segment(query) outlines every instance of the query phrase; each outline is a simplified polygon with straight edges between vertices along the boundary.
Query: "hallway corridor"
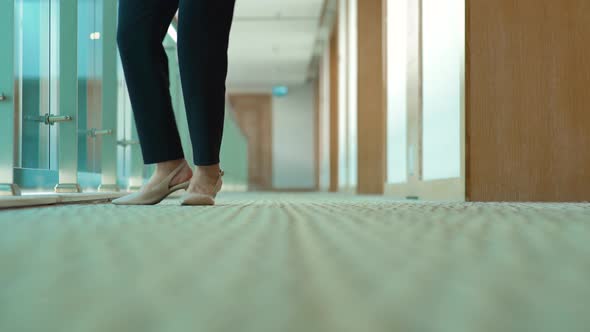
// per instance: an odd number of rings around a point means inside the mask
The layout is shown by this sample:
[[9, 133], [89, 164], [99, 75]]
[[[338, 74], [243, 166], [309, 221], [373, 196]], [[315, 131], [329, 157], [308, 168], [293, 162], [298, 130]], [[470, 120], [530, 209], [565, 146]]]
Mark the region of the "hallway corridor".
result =
[[222, 194], [218, 207], [184, 208], [169, 200], [156, 207], [125, 207], [110, 205], [69, 205], [0, 211], [0, 331], [338, 331], [587, 331], [590, 324], [590, 204], [507, 204], [394, 202], [386, 198], [320, 194], [247, 194]]

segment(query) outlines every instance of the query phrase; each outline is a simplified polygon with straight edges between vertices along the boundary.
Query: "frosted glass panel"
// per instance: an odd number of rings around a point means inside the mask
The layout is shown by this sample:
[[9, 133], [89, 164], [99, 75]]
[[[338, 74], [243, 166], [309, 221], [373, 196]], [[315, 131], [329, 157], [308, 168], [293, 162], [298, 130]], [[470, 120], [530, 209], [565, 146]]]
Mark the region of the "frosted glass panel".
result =
[[387, 79], [388, 83], [387, 140], [387, 183], [403, 183], [407, 181], [407, 88], [407, 38], [408, 32], [407, 28], [408, 0], [388, 0], [388, 33], [388, 53], [387, 57], [388, 67]]
[[358, 45], [357, 38], [358, 31], [357, 24], [357, 0], [348, 0], [348, 59], [348, 106], [347, 110], [348, 114], [348, 132], [347, 136], [348, 142], [348, 186], [357, 186], [357, 171], [358, 141], [357, 137], [358, 127], [358, 91], [357, 87], [358, 67], [358, 56], [357, 49]]
[[20, 166], [24, 168], [49, 169], [56, 163], [51, 150], [54, 127], [46, 125], [39, 119], [50, 111], [52, 98], [55, 94], [55, 73], [51, 64], [52, 42], [51, 23], [55, 18], [54, 2], [41, 0], [21, 0], [15, 2], [15, 31], [17, 70], [17, 78], [21, 97], [18, 106], [22, 115], [22, 140], [21, 144], [22, 158]]
[[101, 169], [101, 156], [102, 146], [100, 137], [89, 135], [89, 130], [102, 128], [102, 39], [101, 35], [102, 29], [102, 0], [78, 0], [78, 134], [78, 167], [81, 172], [100, 173]]
[[347, 82], [347, 37], [347, 0], [340, 0], [339, 4], [338, 45], [338, 50], [339, 58], [338, 69], [339, 73], [338, 78], [338, 124], [339, 166], [339, 186], [344, 187], [348, 186], [348, 160], [348, 143], [347, 138], [348, 130], [347, 93], [348, 89]]
[[462, 76], [462, 65], [464, 50], [465, 21], [464, 17], [465, 9], [464, 0], [423, 0], [423, 85], [424, 89], [423, 114], [423, 174], [425, 180], [461, 177], [461, 116], [462, 96], [461, 92]]
[[322, 59], [320, 70], [321, 72], [320, 79], [320, 135], [319, 139], [320, 145], [320, 190], [327, 191], [330, 186], [330, 114], [330, 54], [331, 50], [329, 46], [326, 49]]

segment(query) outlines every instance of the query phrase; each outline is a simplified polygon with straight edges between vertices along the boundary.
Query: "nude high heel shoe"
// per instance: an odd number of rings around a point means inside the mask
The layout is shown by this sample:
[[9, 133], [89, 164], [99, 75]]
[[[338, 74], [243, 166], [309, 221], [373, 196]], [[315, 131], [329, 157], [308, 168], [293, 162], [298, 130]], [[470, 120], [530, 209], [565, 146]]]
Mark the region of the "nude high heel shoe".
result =
[[183, 189], [187, 189], [190, 183], [190, 180], [174, 186], [170, 186], [170, 182], [186, 165], [183, 163], [180, 165], [158, 184], [147, 190], [143, 190], [117, 199], [112, 201], [113, 204], [120, 205], [154, 205], [159, 203], [174, 192]]
[[180, 202], [181, 205], [186, 206], [210, 206], [215, 205], [215, 200], [216, 196], [222, 188], [222, 177], [224, 176], [224, 172], [220, 170], [219, 176], [213, 191], [211, 194], [196, 193], [192, 193], [188, 192], [182, 195]]

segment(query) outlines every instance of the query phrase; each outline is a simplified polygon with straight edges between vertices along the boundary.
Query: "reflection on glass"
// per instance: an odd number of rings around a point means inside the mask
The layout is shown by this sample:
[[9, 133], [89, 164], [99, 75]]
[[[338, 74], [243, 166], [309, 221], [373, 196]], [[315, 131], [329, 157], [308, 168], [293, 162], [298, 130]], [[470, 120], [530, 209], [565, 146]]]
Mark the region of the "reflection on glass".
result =
[[407, 39], [408, 31], [407, 26], [408, 4], [408, 0], [389, 0], [387, 5], [388, 13], [388, 29], [387, 33], [388, 39], [387, 43], [388, 47], [387, 58], [388, 67], [387, 78], [388, 82], [387, 141], [387, 183], [405, 183], [407, 180], [407, 152], [406, 148], [407, 144]]
[[424, 91], [423, 110], [423, 175], [425, 180], [461, 177], [461, 118], [462, 96], [461, 89], [462, 79], [462, 66], [464, 47], [465, 4], [463, 0], [451, 0], [447, 1], [433, 0], [424, 0], [423, 5], [423, 71], [423, 87]]
[[92, 134], [94, 129], [101, 129], [102, 104], [101, 100], [102, 88], [102, 35], [102, 23], [100, 19], [102, 10], [102, 0], [79, 0], [78, 5], [78, 134], [78, 166], [81, 171], [99, 173], [101, 169], [101, 138]]
[[51, 127], [42, 122], [43, 116], [49, 113], [50, 106], [52, 85], [50, 73], [51, 63], [50, 64], [51, 1], [41, 0], [16, 0], [15, 5], [15, 44], [17, 66], [16, 67], [16, 78], [18, 83], [19, 99], [19, 111], [22, 116], [21, 167], [28, 168], [46, 169], [50, 168], [50, 133]]

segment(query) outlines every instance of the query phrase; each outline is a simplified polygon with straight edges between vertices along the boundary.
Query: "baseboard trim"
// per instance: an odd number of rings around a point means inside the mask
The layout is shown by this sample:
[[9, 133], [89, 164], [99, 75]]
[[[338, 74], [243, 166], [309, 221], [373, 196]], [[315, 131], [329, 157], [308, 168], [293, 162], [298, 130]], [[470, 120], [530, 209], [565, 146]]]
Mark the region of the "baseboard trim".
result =
[[21, 196], [8, 196], [0, 197], [0, 210], [3, 209], [19, 208], [41, 206], [64, 204], [93, 203], [108, 202], [125, 194], [123, 193], [75, 193], [71, 194], [25, 194]]
[[452, 179], [446, 179], [414, 182], [395, 184], [386, 184], [385, 189], [385, 195], [388, 196], [400, 199], [408, 199], [426, 201], [440, 201], [461, 202], [465, 202], [465, 181], [459, 178]]

